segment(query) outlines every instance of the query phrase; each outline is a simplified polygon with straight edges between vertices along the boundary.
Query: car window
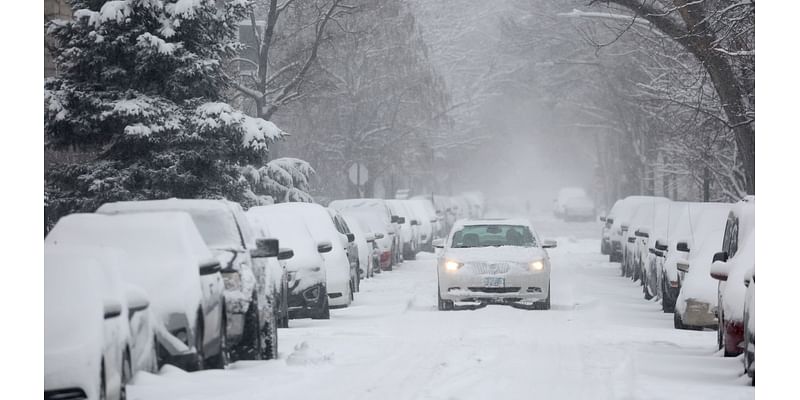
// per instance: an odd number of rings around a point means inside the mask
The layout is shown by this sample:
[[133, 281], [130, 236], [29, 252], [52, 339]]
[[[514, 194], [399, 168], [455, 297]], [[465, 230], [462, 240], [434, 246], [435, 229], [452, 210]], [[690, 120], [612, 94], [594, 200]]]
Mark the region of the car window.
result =
[[537, 247], [537, 242], [534, 236], [528, 227], [520, 225], [469, 225], [454, 233], [451, 244], [452, 248], [466, 248], [479, 247], [502, 246]]
[[729, 248], [728, 255], [729, 253], [729, 257], [733, 257], [736, 253], [738, 249], [738, 232], [739, 228], [738, 217], [733, 222], [731, 232]]

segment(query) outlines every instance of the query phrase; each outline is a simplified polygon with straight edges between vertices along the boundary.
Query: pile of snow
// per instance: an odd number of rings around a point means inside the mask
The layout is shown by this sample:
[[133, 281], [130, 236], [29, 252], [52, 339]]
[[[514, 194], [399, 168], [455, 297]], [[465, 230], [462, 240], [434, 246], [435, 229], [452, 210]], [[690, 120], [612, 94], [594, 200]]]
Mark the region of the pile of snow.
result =
[[296, 366], [313, 365], [332, 362], [333, 358], [333, 353], [325, 354], [310, 347], [306, 341], [303, 341], [295, 346], [293, 352], [286, 358], [286, 364], [290, 366]]

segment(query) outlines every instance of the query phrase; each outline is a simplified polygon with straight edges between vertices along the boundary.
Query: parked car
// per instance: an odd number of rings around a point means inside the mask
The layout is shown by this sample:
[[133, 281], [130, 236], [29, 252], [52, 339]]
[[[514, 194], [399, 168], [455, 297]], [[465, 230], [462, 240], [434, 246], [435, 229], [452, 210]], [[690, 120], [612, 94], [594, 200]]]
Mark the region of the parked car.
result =
[[260, 258], [277, 255], [277, 249], [272, 249], [269, 255], [260, 253], [270, 249], [257, 247], [267, 245], [268, 241], [256, 239], [247, 219], [237, 204], [223, 200], [203, 199], [172, 199], [163, 200], [129, 201], [105, 203], [96, 212], [110, 215], [133, 214], [160, 211], [188, 212], [206, 244], [222, 266], [225, 294], [226, 338], [233, 360], [250, 360], [271, 359], [277, 357], [278, 326], [280, 319], [274, 310], [282, 294], [274, 292], [272, 273], [280, 273], [276, 271], [268, 271], [265, 263], [254, 260], [253, 255], [260, 254]]
[[[634, 229], [628, 235], [630, 219], [638, 204], [649, 203], [656, 204], [659, 202], [669, 202], [670, 200], [664, 197], [642, 196], [627, 196], [614, 212], [612, 225], [609, 229], [609, 241], [611, 245], [609, 257], [609, 262], [622, 262], [624, 249], [623, 244], [627, 242], [627, 237], [634, 234]], [[624, 275], [625, 269], [621, 268], [621, 271]]]
[[418, 229], [419, 221], [415, 219], [414, 214], [407, 208], [404, 200], [387, 200], [387, 203], [393, 215], [399, 217], [396, 219], [400, 226], [400, 234], [402, 254], [403, 259], [414, 259], [418, 251], [419, 241]]
[[322, 253], [332, 251], [332, 244], [326, 241], [317, 241], [312, 235], [305, 223], [294, 215], [283, 211], [282, 208], [270, 205], [251, 207], [247, 212], [248, 216], [260, 226], [267, 226], [271, 234], [278, 238], [281, 245], [279, 259], [285, 260], [288, 273], [288, 305], [289, 317], [293, 319], [301, 318], [330, 319], [327, 289], [326, 268]]
[[[101, 250], [96, 248], [68, 246], [46, 246], [44, 254], [44, 303], [44, 383], [45, 399], [57, 398], [124, 399], [127, 384], [135, 372], [132, 360], [132, 339], [128, 316], [140, 309], [132, 298], [132, 310], [125, 296], [124, 283], [117, 265], [106, 263], [92, 256]], [[150, 342], [150, 354], [154, 349], [152, 341], [153, 331], [151, 326], [146, 341]]]
[[347, 249], [350, 242], [349, 238], [338, 231], [326, 209], [319, 204], [305, 203], [283, 203], [267, 206], [273, 207], [293, 216], [296, 221], [305, 223], [313, 238], [319, 243], [332, 245], [332, 249], [322, 254], [325, 263], [326, 277], [326, 285], [329, 305], [333, 308], [346, 307], [350, 305], [354, 298], [355, 284], [354, 279], [357, 279], [357, 267], [348, 256]]
[[622, 200], [617, 200], [608, 213], [608, 214], [600, 217], [600, 221], [603, 222], [601, 230], [601, 254], [606, 255], [610, 255], [611, 253], [610, 230], [614, 222], [614, 218], [615, 211], [621, 208]]
[[386, 251], [383, 246], [389, 247], [389, 242], [384, 240], [386, 235], [384, 225], [379, 218], [372, 213], [356, 211], [349, 209], [342, 213], [347, 217], [357, 220], [366, 234], [367, 241], [369, 245], [372, 270], [370, 275], [380, 274], [382, 270], [387, 269], [392, 270], [389, 265], [390, 259], [390, 252]]
[[716, 314], [717, 282], [709, 276], [712, 258], [721, 246], [727, 214], [722, 213], [707, 212], [699, 217], [705, 217], [703, 221], [693, 221], [697, 232], [692, 239], [688, 241], [689, 250], [687, 259], [678, 261], [676, 266], [678, 270], [679, 292], [675, 305], [674, 316], [674, 328], [679, 329], [687, 329], [700, 330], [704, 328], [716, 328], [718, 324]]
[[[432, 221], [433, 239], [440, 238], [446, 236], [449, 231], [446, 228], [444, 218], [437, 210], [432, 201], [433, 196], [414, 196], [410, 200], [420, 202], [427, 211]], [[428, 250], [433, 251], [432, 243]]]
[[393, 216], [384, 199], [347, 199], [345, 200], [336, 200], [329, 203], [329, 207], [350, 213], [355, 213], [361, 218], [367, 221], [371, 227], [373, 232], [382, 234], [383, 238], [376, 240], [381, 250], [379, 267], [383, 270], [391, 270], [393, 266], [401, 259], [400, 251], [401, 247], [398, 232], [399, 228], [396, 222], [398, 217]]
[[744, 366], [745, 372], [751, 379], [752, 385], [755, 385], [755, 271], [754, 267], [746, 273], [744, 283], [747, 288], [745, 300], [745, 305], [743, 318], [744, 334]]
[[629, 216], [624, 222], [627, 228], [622, 236], [623, 240], [623, 256], [621, 264], [623, 275], [630, 278], [635, 281], [640, 281], [641, 275], [643, 271], [641, 253], [641, 249], [646, 249], [649, 241], [649, 233], [652, 228], [655, 208], [659, 201], [645, 201], [632, 206], [632, 211]]
[[662, 272], [663, 262], [669, 249], [668, 242], [670, 234], [675, 232], [674, 226], [683, 214], [686, 207], [689, 203], [685, 202], [663, 202], [656, 205], [654, 209], [652, 229], [648, 232], [649, 237], [646, 248], [643, 247], [636, 250], [642, 252], [641, 256], [644, 270], [642, 273], [643, 277], [642, 281], [644, 294], [646, 299], [650, 299], [655, 297], [660, 299], [661, 293], [659, 285]]
[[[279, 328], [288, 328], [289, 314], [288, 304], [289, 288], [289, 274], [286, 258], [281, 258], [275, 257], [258, 258], [253, 261], [262, 261], [266, 263], [266, 269], [271, 272], [267, 275], [271, 278], [272, 292], [276, 294], [275, 304], [273, 306], [273, 310]], [[248, 215], [248, 222], [252, 229], [256, 237], [267, 238], [277, 238], [277, 235], [271, 233], [268, 225], [259, 223]], [[276, 239], [278, 248], [278, 255], [280, 252], [280, 241]]]
[[367, 229], [365, 224], [358, 220], [354, 215], [350, 215], [346, 213], [340, 213], [341, 217], [354, 236], [353, 244], [356, 246], [358, 255], [359, 276], [359, 280], [369, 278], [373, 276], [373, 266], [372, 257], [373, 249], [372, 244], [375, 240], [375, 236]]
[[360, 287], [361, 274], [360, 272], [361, 268], [358, 244], [356, 242], [356, 237], [339, 211], [327, 207], [326, 209], [336, 229], [342, 236], [346, 252], [347, 257], [350, 264], [350, 279], [353, 289], [353, 293], [360, 292]]
[[557, 246], [554, 241], [542, 241], [528, 221], [521, 219], [492, 220], [462, 220], [456, 223], [446, 240], [437, 240], [435, 246], [443, 249], [439, 253], [437, 270], [438, 280], [438, 310], [453, 310], [457, 302], [512, 304], [519, 307], [533, 309], [549, 309], [551, 297], [550, 290], [550, 262], [546, 249]]
[[711, 268], [711, 276], [718, 281], [718, 347], [723, 350], [726, 357], [740, 355], [745, 347], [744, 336], [744, 324], [743, 319], [746, 288], [744, 284], [745, 274], [755, 266], [755, 196], [749, 196], [734, 205], [729, 214], [725, 228], [721, 250], [713, 256], [713, 262]]
[[213, 257], [188, 214], [180, 212], [161, 212], [132, 215], [109, 216], [98, 214], [74, 214], [61, 218], [45, 238], [45, 245], [109, 246], [121, 249], [127, 253], [129, 260], [122, 272], [125, 281], [142, 288], [148, 294], [152, 311], [166, 329], [157, 329], [159, 366], [168, 363], [190, 370], [198, 370], [206, 367], [223, 368], [227, 363], [228, 350], [225, 333], [224, 289], [219, 261]]
[[426, 251], [433, 252], [432, 242], [435, 235], [435, 229], [434, 225], [438, 220], [433, 210], [429, 210], [426, 206], [426, 202], [422, 200], [407, 200], [406, 202], [407, 208], [410, 208], [414, 215], [414, 217], [419, 223], [418, 227], [419, 241], [419, 251]]

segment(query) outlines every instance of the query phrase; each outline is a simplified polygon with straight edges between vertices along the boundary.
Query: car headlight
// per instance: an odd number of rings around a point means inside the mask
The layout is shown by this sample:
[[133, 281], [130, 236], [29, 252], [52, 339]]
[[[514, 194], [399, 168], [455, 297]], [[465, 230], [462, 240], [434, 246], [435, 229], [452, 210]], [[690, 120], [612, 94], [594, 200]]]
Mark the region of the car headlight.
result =
[[538, 260], [529, 263], [530, 270], [536, 272], [543, 271], [545, 266], [542, 260]]
[[445, 268], [446, 270], [451, 272], [456, 271], [461, 267], [463, 266], [463, 263], [458, 262], [453, 260], [447, 260], [445, 263]]

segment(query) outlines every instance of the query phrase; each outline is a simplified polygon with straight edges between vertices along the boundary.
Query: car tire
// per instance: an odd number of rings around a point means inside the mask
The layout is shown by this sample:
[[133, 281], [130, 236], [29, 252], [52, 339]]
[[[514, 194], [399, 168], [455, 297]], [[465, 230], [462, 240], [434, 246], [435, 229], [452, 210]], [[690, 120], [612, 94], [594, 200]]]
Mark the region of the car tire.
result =
[[720, 350], [724, 349], [724, 329], [725, 331], [724, 322], [724, 313], [721, 309], [718, 316], [717, 342], [718, 346], [718, 350]]
[[[744, 370], [745, 374], [750, 375], [750, 370], [751, 366], [754, 361], [754, 350], [751, 350], [751, 346], [754, 346], [754, 338], [752, 334], [748, 328], [749, 322], [749, 313], [745, 311], [743, 320], [744, 328], [744, 347]], [[755, 371], [753, 371], [752, 379], [752, 383], [754, 386], [755, 377], [754, 375]]]
[[546, 299], [542, 302], [533, 303], [537, 306], [537, 309], [542, 310], [549, 310], [551, 307], [551, 296], [550, 283], [548, 283], [548, 295]]
[[[220, 346], [219, 353], [208, 360], [207, 364], [210, 369], [225, 369], [230, 361], [230, 351], [227, 342], [227, 320], [226, 313], [223, 312], [220, 329]], [[223, 309], [224, 311], [224, 304]]]
[[675, 313], [675, 302], [669, 293], [670, 288], [666, 286], [668, 281], [665, 275], [662, 279], [661, 292], [662, 292], [661, 297], [662, 311], [665, 313]]
[[265, 333], [265, 344], [263, 348], [263, 352], [262, 357], [263, 360], [270, 360], [278, 358], [278, 329], [277, 325], [278, 319], [274, 318], [268, 322], [263, 330]]
[[107, 393], [106, 374], [105, 369], [104, 360], [101, 359], [100, 381], [100, 385], [98, 393], [98, 400], [107, 400]]
[[682, 319], [679, 312], [675, 311], [673, 315], [674, 315], [673, 318], [674, 328], [677, 329], [681, 330], [686, 329], [686, 326], [683, 324]]
[[314, 319], [324, 319], [322, 320], [330, 319], [330, 309], [326, 291], [323, 293], [324, 299], [324, 303], [312, 314], [311, 318]]
[[198, 310], [198, 315], [196, 320], [195, 333], [195, 344], [196, 352], [194, 365], [192, 367], [193, 371], [200, 371], [205, 369], [205, 364], [204, 347], [203, 349], [204, 341], [204, 321], [202, 317], [202, 311]]
[[454, 302], [451, 300], [443, 300], [441, 297], [441, 293], [437, 291], [438, 303], [438, 310], [441, 311], [450, 311], [454, 310]]
[[252, 298], [248, 310], [245, 315], [244, 325], [241, 340], [231, 352], [233, 356], [233, 360], [260, 360], [264, 351], [264, 341], [266, 334], [262, 328], [256, 299]]
[[646, 300], [652, 300], [655, 296], [654, 294], [650, 293], [649, 286], [647, 283], [647, 277], [646, 273], [643, 273], [641, 279], [642, 283], [643, 283], [642, 287], [645, 301]]
[[126, 348], [123, 355], [123, 360], [121, 372], [120, 392], [119, 397], [120, 400], [127, 400], [127, 392], [126, 387], [128, 382], [132, 379], [133, 373], [132, 374], [131, 360], [130, 353], [128, 348]]

